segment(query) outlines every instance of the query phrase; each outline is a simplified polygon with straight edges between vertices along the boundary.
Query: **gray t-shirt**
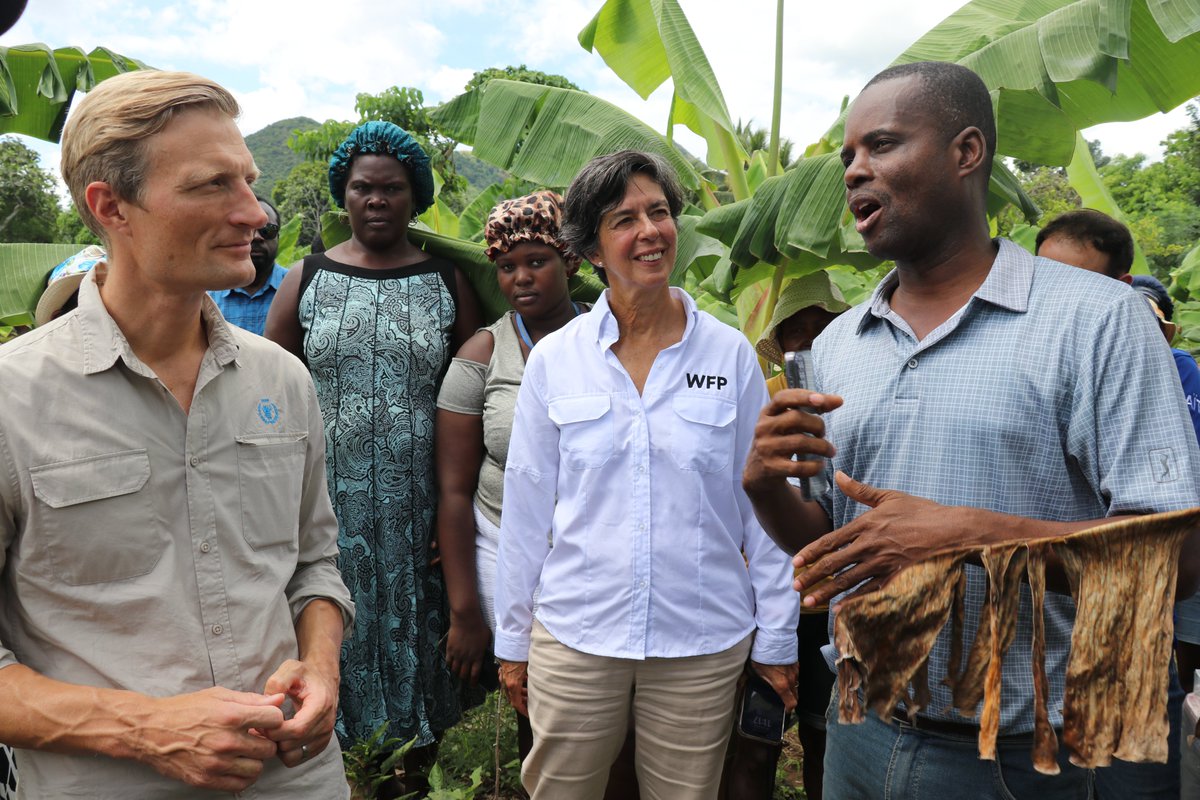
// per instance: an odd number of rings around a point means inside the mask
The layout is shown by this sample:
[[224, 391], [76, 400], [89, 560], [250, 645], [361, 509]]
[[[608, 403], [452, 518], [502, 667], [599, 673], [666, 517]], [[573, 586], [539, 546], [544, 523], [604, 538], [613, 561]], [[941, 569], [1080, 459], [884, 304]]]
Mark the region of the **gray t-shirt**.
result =
[[487, 365], [457, 357], [453, 359], [443, 382], [437, 402], [438, 408], [457, 413], [483, 416], [484, 458], [481, 467], [474, 502], [492, 523], [499, 527], [503, 497], [504, 472], [513, 420], [514, 410], [525, 366], [519, 340], [514, 327], [514, 311], [509, 311], [486, 329], [493, 334], [495, 342], [492, 357]]

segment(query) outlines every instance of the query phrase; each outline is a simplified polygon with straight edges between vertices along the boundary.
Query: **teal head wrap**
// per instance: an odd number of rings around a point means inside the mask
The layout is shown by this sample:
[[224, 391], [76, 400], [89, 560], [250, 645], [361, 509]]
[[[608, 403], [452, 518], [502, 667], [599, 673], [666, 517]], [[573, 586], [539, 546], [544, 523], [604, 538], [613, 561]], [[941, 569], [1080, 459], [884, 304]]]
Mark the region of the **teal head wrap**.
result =
[[370, 121], [356, 127], [331, 156], [329, 168], [329, 185], [331, 194], [339, 207], [345, 209], [345, 190], [351, 163], [355, 156], [364, 154], [392, 155], [408, 168], [412, 185], [414, 208], [419, 215], [434, 203], [434, 184], [429, 158], [412, 136], [395, 124], [382, 121]]

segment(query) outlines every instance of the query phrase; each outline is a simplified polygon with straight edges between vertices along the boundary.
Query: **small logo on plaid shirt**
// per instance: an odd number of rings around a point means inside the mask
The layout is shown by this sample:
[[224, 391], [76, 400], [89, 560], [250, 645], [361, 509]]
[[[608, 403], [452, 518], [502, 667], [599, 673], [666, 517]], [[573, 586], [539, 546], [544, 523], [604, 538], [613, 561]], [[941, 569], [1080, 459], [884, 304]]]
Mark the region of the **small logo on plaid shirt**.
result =
[[1151, 462], [1151, 471], [1154, 480], [1159, 483], [1170, 483], [1177, 480], [1177, 471], [1173, 449], [1163, 448], [1150, 451], [1149, 455]]

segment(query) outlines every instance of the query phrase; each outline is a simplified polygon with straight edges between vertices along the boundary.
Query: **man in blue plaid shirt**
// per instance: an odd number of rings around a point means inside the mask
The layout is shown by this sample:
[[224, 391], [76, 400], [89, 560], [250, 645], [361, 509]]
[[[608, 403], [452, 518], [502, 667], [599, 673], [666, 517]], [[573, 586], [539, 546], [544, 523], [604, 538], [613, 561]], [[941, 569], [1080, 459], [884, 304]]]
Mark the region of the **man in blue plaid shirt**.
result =
[[[1116, 517], [1200, 506], [1197, 470], [1200, 459], [1169, 352], [1142, 298], [1119, 282], [1033, 256], [1011, 242], [991, 239], [985, 208], [996, 134], [990, 95], [977, 75], [958, 65], [926, 62], [890, 68], [870, 81], [848, 114], [842, 151], [848, 206], [871, 254], [897, 264], [868, 301], [840, 316], [814, 344], [815, 392], [779, 392], [761, 415], [743, 483], [766, 530], [803, 565], [816, 564], [799, 583], [806, 606], [828, 600], [860, 585], [869, 591], [909, 564], [925, 560], [947, 544], [982, 545], [1068, 534]], [[1023, 588], [1015, 641], [1004, 661], [997, 760], [978, 759], [978, 721], [954, 714], [945, 684], [950, 648], [949, 630], [936, 641], [929, 660], [930, 705], [914, 724], [869, 715], [862, 725], [829, 724], [824, 793], [826, 800], [1027, 798], [1083, 800], [1089, 796], [1089, 772], [1069, 764], [1062, 748], [1059, 776], [1038, 774], [1032, 767], [1033, 693], [1030, 662], [1031, 614], [1027, 587]], [[1044, 610], [1051, 723], [1059, 728], [1074, 609], [1062, 572], [1052, 570]], [[791, 459], [795, 452], [830, 457], [837, 485], [817, 502], [806, 502], [788, 479], [814, 474], [817, 463]], [[968, 564], [963, 641], [973, 640], [987, 583], [982, 568]], [[1194, 590], [1198, 542], [1188, 541], [1180, 567], [1180, 595]], [[825, 417], [798, 411], [807, 405]]]
[[225, 319], [232, 324], [258, 335], [263, 335], [267, 313], [287, 270], [276, 263], [280, 222], [278, 211], [268, 200], [256, 195], [259, 204], [268, 217], [268, 222], [255, 232], [251, 247], [251, 259], [255, 268], [254, 282], [245, 287], [209, 292]]

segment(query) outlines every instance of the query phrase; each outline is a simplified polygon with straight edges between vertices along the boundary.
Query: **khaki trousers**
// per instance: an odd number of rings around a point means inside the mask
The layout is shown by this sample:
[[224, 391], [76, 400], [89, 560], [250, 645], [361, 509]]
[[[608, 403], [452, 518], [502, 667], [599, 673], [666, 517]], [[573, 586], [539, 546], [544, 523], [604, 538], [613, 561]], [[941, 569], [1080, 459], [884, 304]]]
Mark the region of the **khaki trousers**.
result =
[[752, 634], [730, 649], [715, 654], [681, 658], [627, 659], [589, 655], [560, 644], [536, 620], [533, 627], [528, 668], [529, 711], [534, 737], [533, 749], [522, 766], [523, 784], [534, 800], [586, 800], [603, 797], [610, 767], [624, 742], [632, 713], [636, 744], [635, 764], [642, 800], [711, 800], [717, 796], [725, 750], [732, 726], [736, 683], [750, 652]]

